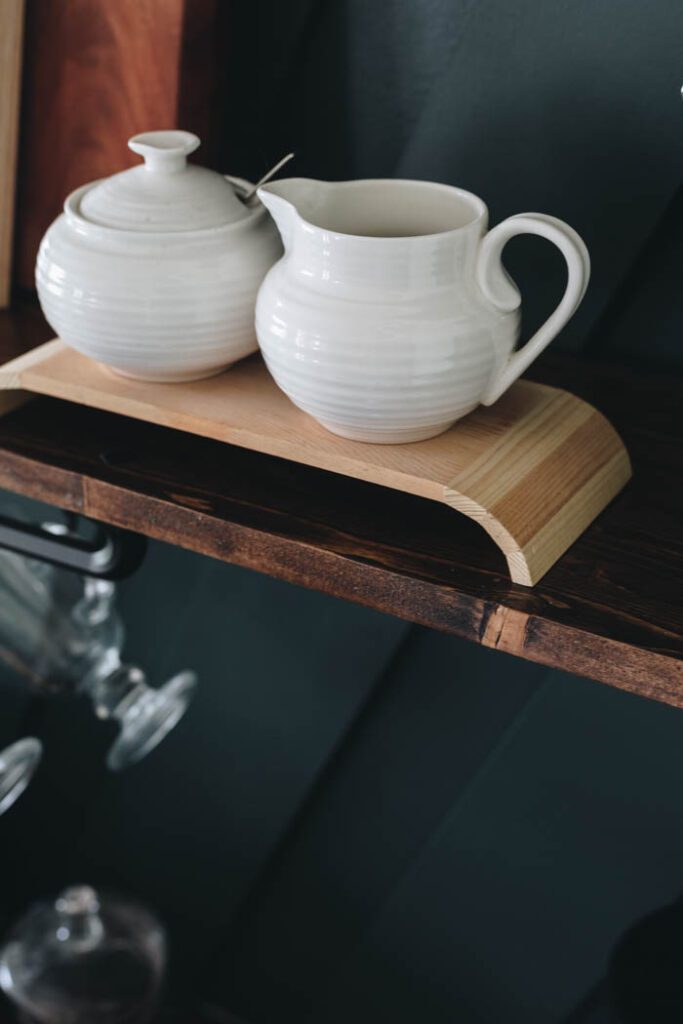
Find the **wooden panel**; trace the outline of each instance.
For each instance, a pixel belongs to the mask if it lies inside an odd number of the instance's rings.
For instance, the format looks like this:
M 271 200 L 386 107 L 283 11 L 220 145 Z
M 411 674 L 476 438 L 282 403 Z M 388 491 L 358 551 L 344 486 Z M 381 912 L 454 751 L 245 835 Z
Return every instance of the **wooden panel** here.
M 21 173 L 18 208 L 17 282 L 32 289 L 36 251 L 43 232 L 60 211 L 66 195 L 80 184 L 111 174 L 138 161 L 127 148 L 127 138 L 138 132 L 158 128 L 181 127 L 203 133 L 211 124 L 207 110 L 218 70 L 214 24 L 220 13 L 216 0 L 83 0 L 28 0 L 20 161 Z
M 21 61 L 24 15 L 24 0 L 0 0 L 0 308 L 7 307 L 10 298 L 14 217 L 14 201 L 16 177 L 17 143 L 19 118 Z
M 363 444 L 334 436 L 296 408 L 276 386 L 258 354 L 216 377 L 184 385 L 153 384 L 125 379 L 55 340 L 6 364 L 0 371 L 0 388 L 27 390 L 146 420 L 447 503 L 480 524 L 505 554 L 513 581 L 530 586 L 537 582 L 631 477 L 629 459 L 616 433 L 598 411 L 569 393 L 525 380 L 518 381 L 492 408 L 482 407 L 439 436 L 423 442 L 404 445 Z

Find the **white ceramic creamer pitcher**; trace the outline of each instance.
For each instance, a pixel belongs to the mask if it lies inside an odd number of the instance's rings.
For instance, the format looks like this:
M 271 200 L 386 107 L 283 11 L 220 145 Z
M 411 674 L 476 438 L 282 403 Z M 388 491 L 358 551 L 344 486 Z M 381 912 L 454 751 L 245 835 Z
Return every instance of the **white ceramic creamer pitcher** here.
M 286 179 L 261 187 L 258 194 L 275 219 L 285 245 L 285 256 L 269 271 L 258 293 L 256 316 L 257 337 L 271 375 L 292 401 L 333 433 L 359 441 L 382 443 L 414 442 L 437 435 L 480 404 L 494 403 L 568 322 L 584 295 L 590 272 L 589 254 L 579 235 L 564 222 L 544 214 L 513 215 L 487 233 L 488 211 L 483 201 L 471 193 L 447 185 L 408 180 L 363 180 L 333 183 L 304 179 Z M 502 266 L 501 254 L 506 241 L 522 232 L 540 235 L 558 245 L 568 265 L 568 283 L 562 300 L 548 320 L 519 351 L 514 351 L 519 331 L 520 294 Z

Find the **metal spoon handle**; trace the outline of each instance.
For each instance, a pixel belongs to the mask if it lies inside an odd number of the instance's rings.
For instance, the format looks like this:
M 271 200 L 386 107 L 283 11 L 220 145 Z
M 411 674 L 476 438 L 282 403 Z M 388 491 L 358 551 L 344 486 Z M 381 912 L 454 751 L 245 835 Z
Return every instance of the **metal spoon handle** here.
M 287 163 L 296 155 L 293 152 L 288 154 L 278 161 L 246 194 L 242 196 L 242 201 L 246 203 L 254 196 L 259 188 L 268 181 Z

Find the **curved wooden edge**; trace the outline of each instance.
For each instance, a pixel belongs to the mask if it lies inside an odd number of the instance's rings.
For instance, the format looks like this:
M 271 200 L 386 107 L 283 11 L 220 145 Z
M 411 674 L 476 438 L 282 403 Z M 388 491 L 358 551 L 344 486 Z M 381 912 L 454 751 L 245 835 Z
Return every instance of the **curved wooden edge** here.
M 629 456 L 618 434 L 605 417 L 588 403 L 565 391 L 548 388 L 549 401 L 533 411 L 493 450 L 486 453 L 444 487 L 444 501 L 481 525 L 505 555 L 512 581 L 524 586 L 534 586 L 627 483 L 632 474 Z
M 446 433 L 417 445 L 391 446 L 363 445 L 333 436 L 304 416 L 277 390 L 262 363 L 247 361 L 223 376 L 200 383 L 188 391 L 165 385 L 140 385 L 121 380 L 54 340 L 11 361 L 0 369 L 0 389 L 26 389 L 206 437 L 443 502 L 479 523 L 506 557 L 512 581 L 527 587 L 536 584 L 632 476 L 629 458 L 619 437 L 609 422 L 588 403 L 563 390 L 521 380 L 491 409 L 478 410 Z

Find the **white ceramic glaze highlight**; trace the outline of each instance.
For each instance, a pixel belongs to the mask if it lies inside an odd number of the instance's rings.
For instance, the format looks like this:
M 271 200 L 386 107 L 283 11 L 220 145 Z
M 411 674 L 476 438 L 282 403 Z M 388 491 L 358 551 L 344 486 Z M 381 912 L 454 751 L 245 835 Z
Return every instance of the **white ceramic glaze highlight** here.
M 192 381 L 217 373 L 258 348 L 253 323 L 256 294 L 263 277 L 283 250 L 274 225 L 260 203 L 245 206 L 237 196 L 249 189 L 250 183 L 186 164 L 186 156 L 200 141 L 186 132 L 160 132 L 136 136 L 128 145 L 145 157 L 145 165 L 77 189 L 66 200 L 63 213 L 52 225 L 41 242 L 36 267 L 36 282 L 41 306 L 50 325 L 67 344 L 128 377 L 166 382 Z
M 291 400 L 332 432 L 355 440 L 380 443 L 419 441 L 440 433 L 479 404 L 493 404 L 557 334 L 581 303 L 591 268 L 586 247 L 574 230 L 559 220 L 540 214 L 514 215 L 487 233 L 488 210 L 480 198 L 451 186 L 418 181 L 374 180 L 329 183 L 303 179 L 285 179 L 259 188 L 259 197 L 272 213 L 282 236 L 286 254 L 267 274 L 257 297 L 256 322 L 258 341 L 271 374 Z M 520 351 L 513 352 L 518 337 L 520 294 L 501 265 L 501 249 L 511 236 L 526 232 L 544 236 L 560 248 L 568 265 L 568 283 L 563 300 L 549 319 Z

